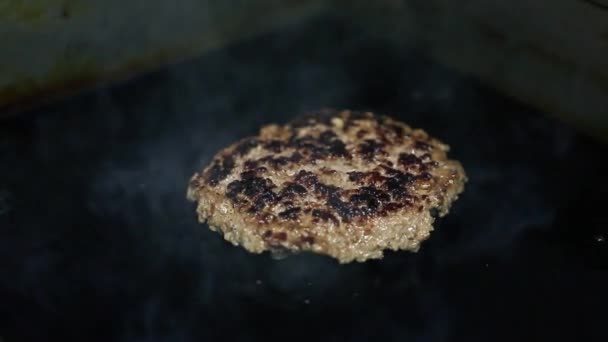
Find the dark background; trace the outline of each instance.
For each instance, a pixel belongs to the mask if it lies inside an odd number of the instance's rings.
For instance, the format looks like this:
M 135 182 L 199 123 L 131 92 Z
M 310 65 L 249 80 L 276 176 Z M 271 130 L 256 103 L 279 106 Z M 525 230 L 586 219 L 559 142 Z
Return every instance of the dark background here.
M 224 339 L 248 341 L 281 339 L 393 341 L 605 340 L 608 297 L 608 220 L 605 207 L 608 148 L 539 112 L 496 94 L 468 77 L 435 65 L 417 53 L 359 29 L 343 18 L 329 16 L 262 36 L 111 88 L 100 89 L 0 122 L 0 336 L 7 341 L 182 341 Z M 304 111 L 325 107 L 371 110 L 392 115 L 451 144 L 451 157 L 462 161 L 470 180 L 464 193 L 418 254 L 388 252 L 383 260 L 341 266 L 331 259 L 307 254 L 276 262 L 267 255 L 252 255 L 223 241 L 221 237 L 196 222 L 194 205 L 184 199 L 188 178 L 208 162 L 215 151 L 236 139 L 255 133 L 262 123 L 285 122 Z

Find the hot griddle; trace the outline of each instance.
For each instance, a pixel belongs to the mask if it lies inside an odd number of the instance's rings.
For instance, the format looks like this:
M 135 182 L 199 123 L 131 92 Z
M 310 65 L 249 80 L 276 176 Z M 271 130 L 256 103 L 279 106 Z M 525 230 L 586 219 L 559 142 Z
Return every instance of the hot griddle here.
M 329 16 L 232 46 L 114 87 L 100 89 L 0 122 L 0 336 L 7 341 L 151 341 L 252 340 L 421 341 L 579 340 L 604 339 L 608 259 L 606 201 L 607 147 L 582 135 L 570 127 L 500 95 L 469 78 L 431 63 L 412 47 L 398 46 L 339 17 Z M 255 256 L 229 244 L 197 222 L 194 205 L 184 198 L 189 177 L 208 162 L 215 151 L 234 140 L 255 133 L 261 124 L 287 121 L 304 111 L 323 107 L 347 108 L 385 113 L 423 129 L 452 145 L 451 157 L 461 160 L 470 179 L 465 192 L 418 253 L 388 252 L 383 260 L 343 265 L 327 257 L 304 254 L 277 261 L 266 254 Z

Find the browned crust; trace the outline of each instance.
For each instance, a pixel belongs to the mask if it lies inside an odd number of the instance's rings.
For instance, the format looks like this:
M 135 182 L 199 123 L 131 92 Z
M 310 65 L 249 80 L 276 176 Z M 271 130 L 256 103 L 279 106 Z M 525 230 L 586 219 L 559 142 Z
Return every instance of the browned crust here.
M 462 190 L 466 177 L 462 168 L 458 162 L 447 159 L 448 146 L 430 137 L 423 130 L 413 130 L 409 126 L 388 117 L 359 112 L 325 110 L 303 116 L 285 126 L 270 125 L 263 128 L 257 137 L 246 138 L 219 152 L 203 172 L 192 177 L 188 190 L 188 199 L 198 202 L 199 219 L 223 233 L 226 239 L 253 252 L 283 248 L 294 251 L 307 250 L 335 257 L 342 262 L 381 257 L 383 248 L 417 250 L 420 242 L 429 236 L 434 216 L 446 214 L 452 202 Z

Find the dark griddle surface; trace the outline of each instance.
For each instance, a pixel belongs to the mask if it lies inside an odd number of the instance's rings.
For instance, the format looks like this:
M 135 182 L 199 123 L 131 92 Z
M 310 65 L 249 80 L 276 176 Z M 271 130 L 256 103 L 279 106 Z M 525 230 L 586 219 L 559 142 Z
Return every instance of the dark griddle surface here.
M 418 54 L 369 35 L 339 19 L 328 17 L 270 34 L 118 86 L 89 93 L 0 123 L 0 334 L 7 342 L 52 340 L 186 341 L 225 337 L 236 340 L 309 338 L 313 340 L 467 341 L 588 339 L 605 333 L 605 309 L 608 261 L 605 206 L 607 149 L 542 114 L 497 95 L 468 78 L 432 64 Z M 329 259 L 306 254 L 275 262 L 267 255 L 255 256 L 233 247 L 196 221 L 193 205 L 184 199 L 189 176 L 207 162 L 215 150 L 254 131 L 263 123 L 287 121 L 299 112 L 324 106 L 372 110 L 393 115 L 444 140 L 453 147 L 452 156 L 462 161 L 470 178 L 467 190 L 419 253 L 389 253 L 384 260 L 341 266 Z

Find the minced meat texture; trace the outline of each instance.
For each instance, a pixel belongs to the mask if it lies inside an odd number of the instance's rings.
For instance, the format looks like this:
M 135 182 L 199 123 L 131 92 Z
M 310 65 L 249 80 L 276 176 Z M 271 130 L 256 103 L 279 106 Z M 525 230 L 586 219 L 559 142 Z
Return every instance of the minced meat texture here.
M 207 222 L 212 230 L 222 233 L 225 239 L 252 252 L 275 251 L 309 251 L 334 257 L 343 263 L 382 257 L 384 249 L 418 251 L 421 242 L 429 237 L 435 217 L 446 215 L 452 203 L 463 190 L 466 176 L 460 163 L 447 158 L 448 146 L 424 132 L 388 117 L 365 112 L 323 110 L 315 113 L 308 113 L 285 125 L 269 125 L 262 128 L 258 136 L 246 138 L 220 151 L 203 171 L 194 175 L 188 188 L 188 199 L 198 202 L 197 212 L 201 222 Z

